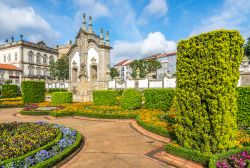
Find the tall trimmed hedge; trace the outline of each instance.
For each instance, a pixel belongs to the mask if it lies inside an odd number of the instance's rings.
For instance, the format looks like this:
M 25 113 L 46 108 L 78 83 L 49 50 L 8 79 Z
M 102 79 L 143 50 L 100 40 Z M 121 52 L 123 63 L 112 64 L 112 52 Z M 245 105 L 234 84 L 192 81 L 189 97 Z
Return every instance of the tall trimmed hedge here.
M 152 109 L 161 109 L 167 111 L 168 111 L 170 107 L 171 107 L 173 103 L 173 99 L 175 94 L 175 90 L 173 89 L 169 89 L 169 88 L 167 89 L 145 89 L 144 92 L 145 104 L 145 108 Z
M 73 101 L 73 96 L 71 92 L 52 92 L 51 95 L 51 103 L 54 105 L 58 105 L 68 103 L 72 103 Z
M 140 92 L 138 90 L 134 89 L 127 89 L 123 91 L 121 101 L 121 107 L 124 109 L 131 110 L 135 109 L 139 109 L 141 107 L 142 103 L 142 96 Z
M 44 102 L 45 100 L 45 93 L 46 91 L 45 86 L 45 82 L 41 81 L 22 81 L 21 85 L 22 91 L 22 99 L 23 103 L 35 103 Z
M 238 121 L 238 125 L 248 127 L 250 127 L 250 87 L 237 87 L 238 95 L 237 105 L 238 109 L 238 116 L 237 114 Z
M 176 97 L 177 115 L 176 134 L 178 141 L 182 146 L 209 153 L 214 153 L 226 149 L 234 147 L 236 142 L 237 122 L 237 107 L 236 88 L 240 74 L 239 73 L 239 66 L 240 66 L 243 54 L 242 46 L 244 41 L 242 37 L 238 31 L 219 30 L 199 35 L 186 40 L 183 40 L 178 43 L 177 56 L 177 78 Z
M 116 105 L 117 103 L 118 91 L 112 90 L 97 90 L 93 92 L 93 101 L 94 105 Z
M 18 96 L 19 92 L 18 86 L 13 84 L 6 84 L 2 85 L 2 88 L 1 93 L 3 98 L 13 98 Z

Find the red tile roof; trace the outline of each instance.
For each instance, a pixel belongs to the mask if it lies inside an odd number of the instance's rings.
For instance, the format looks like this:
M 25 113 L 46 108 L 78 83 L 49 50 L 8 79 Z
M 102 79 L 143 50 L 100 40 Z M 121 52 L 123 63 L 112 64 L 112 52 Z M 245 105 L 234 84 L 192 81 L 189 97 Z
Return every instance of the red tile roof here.
M 0 62 L 0 69 L 11 70 L 17 71 L 21 71 L 21 69 L 13 65 L 7 64 L 1 64 Z
M 175 55 L 178 54 L 176 52 L 173 52 L 169 53 L 165 53 L 159 54 L 155 54 L 145 58 L 143 59 L 155 59 L 159 58 L 164 57 Z
M 123 65 L 125 66 L 130 64 L 131 63 L 129 59 L 127 59 L 122 61 L 121 61 L 114 66 L 118 66 Z

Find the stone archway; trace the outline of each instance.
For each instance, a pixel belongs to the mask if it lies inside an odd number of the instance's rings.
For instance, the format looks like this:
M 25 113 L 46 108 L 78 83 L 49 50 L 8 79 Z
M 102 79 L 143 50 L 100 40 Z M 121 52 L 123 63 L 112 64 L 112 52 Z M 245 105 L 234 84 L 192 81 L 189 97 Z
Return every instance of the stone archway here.
M 90 80 L 93 81 L 97 81 L 97 65 L 91 65 L 90 70 Z

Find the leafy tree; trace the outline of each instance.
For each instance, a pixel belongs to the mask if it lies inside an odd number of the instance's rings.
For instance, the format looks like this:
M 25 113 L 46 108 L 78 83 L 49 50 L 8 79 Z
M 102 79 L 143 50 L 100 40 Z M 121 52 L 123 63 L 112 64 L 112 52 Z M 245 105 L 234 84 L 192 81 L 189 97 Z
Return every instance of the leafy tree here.
M 11 84 L 12 82 L 13 81 L 9 79 L 3 82 L 6 84 Z
M 50 64 L 49 69 L 50 77 L 51 79 L 55 79 L 57 75 L 57 72 L 56 63 L 51 61 Z
M 250 36 L 247 40 L 247 41 L 244 45 L 244 52 L 245 54 L 248 58 L 250 61 Z
M 159 61 L 155 60 L 149 60 L 139 59 L 141 60 L 136 60 L 131 63 L 130 66 L 132 70 L 132 74 L 130 75 L 134 78 L 138 77 L 137 76 L 137 72 L 136 72 L 138 68 L 140 71 L 140 75 L 139 73 L 140 78 L 143 78 L 150 73 L 154 72 L 161 67 L 161 65 Z
M 117 69 L 112 67 L 111 69 L 110 67 L 110 76 L 112 80 L 113 78 L 119 76 L 119 71 L 118 73 Z
M 69 78 L 69 62 L 68 58 L 64 55 L 63 57 L 57 60 L 57 62 L 51 61 L 50 64 L 50 69 L 49 67 L 50 74 L 50 78 L 53 79 L 65 80 Z
M 64 55 L 60 60 L 59 58 L 57 62 L 56 63 L 56 72 L 57 70 L 56 76 L 59 78 L 57 79 L 63 80 L 67 80 L 69 77 L 69 61 L 67 57 L 65 56 Z

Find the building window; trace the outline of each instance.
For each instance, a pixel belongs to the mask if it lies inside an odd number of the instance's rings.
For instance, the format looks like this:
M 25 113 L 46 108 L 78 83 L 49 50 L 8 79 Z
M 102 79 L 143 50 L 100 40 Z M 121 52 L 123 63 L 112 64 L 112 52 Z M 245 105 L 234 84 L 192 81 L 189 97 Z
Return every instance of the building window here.
M 40 64 L 41 62 L 41 54 L 39 52 L 37 55 L 37 64 Z
M 34 68 L 33 67 L 29 67 L 29 75 L 32 76 L 34 75 Z
M 17 78 L 15 81 L 16 84 L 19 84 L 19 80 Z
M 30 51 L 28 55 L 28 59 L 29 63 L 34 63 L 34 60 L 33 55 L 34 55 L 32 51 Z
M 17 52 L 15 52 L 15 61 L 17 61 Z
M 4 60 L 2 61 L 6 62 L 6 55 L 4 55 Z
M 41 74 L 41 69 L 39 68 L 37 68 L 37 76 L 40 76 Z
M 52 55 L 49 57 L 50 63 L 54 63 L 54 57 Z
M 19 76 L 19 71 L 17 71 L 15 72 L 16 76 Z
M 9 52 L 8 57 L 8 62 L 11 62 L 11 54 Z
M 47 55 L 45 54 L 44 57 L 43 62 L 46 66 L 47 62 Z
M 13 71 L 9 71 L 9 75 L 13 75 Z

